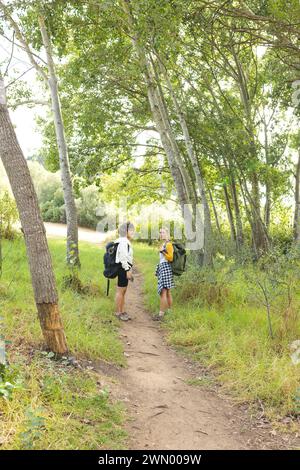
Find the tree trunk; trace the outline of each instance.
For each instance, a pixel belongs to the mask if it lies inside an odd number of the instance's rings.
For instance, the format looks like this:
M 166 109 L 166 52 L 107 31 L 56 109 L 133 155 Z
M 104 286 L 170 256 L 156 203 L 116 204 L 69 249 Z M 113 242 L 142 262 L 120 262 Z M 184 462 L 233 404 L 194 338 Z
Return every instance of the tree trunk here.
M 271 194 L 270 187 L 268 183 L 267 182 L 265 187 L 266 191 L 266 200 L 264 210 L 264 222 L 267 229 L 268 230 L 270 226 L 271 210 Z
M 176 140 L 173 130 L 172 130 L 170 114 L 168 110 L 166 102 L 160 81 L 160 78 L 158 74 L 154 63 L 151 57 L 150 59 L 149 64 L 149 72 L 151 76 L 151 80 L 155 83 L 155 88 L 157 96 L 157 101 L 162 118 L 169 137 L 169 138 L 176 160 L 179 165 L 186 191 L 188 197 L 190 202 L 195 206 L 198 202 L 196 193 L 193 184 L 193 180 L 186 167 L 186 163 L 183 159 Z
M 67 263 L 72 266 L 76 265 L 80 266 L 78 244 L 78 237 L 77 214 L 71 178 L 66 141 L 65 139 L 63 122 L 54 63 L 52 56 L 52 50 L 44 20 L 42 16 L 39 17 L 39 21 L 43 42 L 46 50 L 48 70 L 48 75 L 43 67 L 40 66 L 31 50 L 29 45 L 18 24 L 12 16 L 9 7 L 1 0 L 0 1 L 0 8 L 5 19 L 13 29 L 17 38 L 27 55 L 29 60 L 40 76 L 49 86 L 51 96 L 53 113 L 56 133 L 56 137 L 58 148 L 63 192 L 65 205 L 67 224 Z
M 170 171 L 174 181 L 182 213 L 184 213 L 184 208 L 190 201 L 186 190 L 186 186 L 182 172 L 180 162 L 178 162 L 178 157 L 174 151 L 174 146 L 170 140 L 167 124 L 162 114 L 162 107 L 160 102 L 156 84 L 151 73 L 149 63 L 144 50 L 140 44 L 137 34 L 135 30 L 135 26 L 130 7 L 130 2 L 127 0 L 122 0 L 122 5 L 126 15 L 132 40 L 133 46 L 135 50 L 144 79 L 147 91 L 148 99 L 153 119 L 159 134 L 167 158 Z
M 70 266 L 80 266 L 78 242 L 78 232 L 77 211 L 73 191 L 70 167 L 62 114 L 58 88 L 58 83 L 52 53 L 52 49 L 44 18 L 40 15 L 39 24 L 44 46 L 46 51 L 48 70 L 49 75 L 48 80 L 51 96 L 53 116 L 54 120 L 59 156 L 62 186 L 65 204 L 67 227 L 67 261 Z
M 244 240 L 243 230 L 243 226 L 239 204 L 236 185 L 235 180 L 233 176 L 231 176 L 231 191 L 236 222 L 236 230 L 237 246 L 238 250 L 242 247 Z
M 271 186 L 267 175 L 267 179 L 265 184 L 265 188 L 266 194 L 265 193 L 266 200 L 264 210 L 264 222 L 268 231 L 270 223 L 271 205 Z M 264 142 L 265 160 L 267 165 L 271 164 L 270 163 L 269 160 L 269 145 L 268 132 L 268 128 L 265 115 L 265 112 L 263 112 L 263 116 L 264 138 Z
M 159 56 L 156 52 L 161 72 L 162 72 L 172 99 L 177 116 L 183 133 L 186 150 L 193 169 L 197 186 L 203 206 L 204 218 L 204 265 L 212 265 L 212 230 L 210 210 L 205 190 L 205 184 L 201 172 L 198 160 L 196 156 L 185 117 L 174 91 L 166 69 Z
M 296 165 L 295 186 L 295 204 L 294 221 L 293 225 L 294 233 L 294 239 L 296 244 L 300 246 L 300 150 L 298 150 L 298 160 Z
M 231 205 L 227 188 L 226 184 L 223 184 L 224 195 L 226 207 L 227 215 L 229 223 L 231 236 L 231 241 L 234 243 L 236 243 L 236 233 L 233 215 Z
M 258 258 L 260 256 L 268 250 L 269 245 L 269 241 L 266 227 L 263 222 L 261 216 L 261 205 L 259 183 L 258 177 L 255 168 L 250 178 L 252 189 L 252 193 L 249 202 L 251 207 L 252 217 L 252 240 L 254 249 Z M 241 62 L 233 46 L 231 49 L 236 66 L 237 76 L 237 83 L 239 87 L 242 104 L 244 108 L 246 122 L 249 141 L 249 154 L 255 164 L 258 160 L 255 138 L 255 134 L 252 113 L 252 104 L 247 84 L 247 80 Z
M 33 290 L 39 318 L 43 334 L 48 348 L 56 353 L 64 354 L 68 351 L 63 327 L 58 308 L 58 298 L 50 253 L 47 242 L 45 231 L 38 204 L 37 196 L 34 188 L 26 161 L 17 140 L 15 132 L 8 113 L 3 80 L 0 76 L 0 155 L 10 183 L 16 202 L 24 235 L 32 280 Z
M 215 220 L 217 229 L 220 236 L 222 236 L 222 233 L 219 221 L 219 219 L 216 207 L 211 190 L 208 187 L 208 192 L 211 203 L 213 210 Z
M 259 184 L 258 179 L 256 174 L 253 174 L 251 180 L 252 187 L 252 191 L 250 203 L 252 214 L 253 227 L 252 236 L 257 256 L 259 257 L 268 250 L 269 243 L 266 231 L 266 228 L 261 218 L 260 207 L 260 197 Z

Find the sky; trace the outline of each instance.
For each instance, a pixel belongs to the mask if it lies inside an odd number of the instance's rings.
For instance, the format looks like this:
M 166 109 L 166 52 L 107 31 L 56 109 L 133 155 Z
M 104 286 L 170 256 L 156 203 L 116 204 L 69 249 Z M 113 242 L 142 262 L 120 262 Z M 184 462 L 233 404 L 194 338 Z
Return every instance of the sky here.
M 37 152 L 42 143 L 42 137 L 37 127 L 35 120 L 36 116 L 46 113 L 42 106 L 35 106 L 34 108 L 30 108 L 27 106 L 19 106 L 15 111 L 10 110 L 10 114 L 14 125 L 19 142 L 26 158 Z M 5 80 L 6 86 L 13 80 L 31 68 L 31 65 L 28 61 L 26 54 L 19 48 L 15 47 L 12 60 L 11 60 Z M 11 53 L 11 43 L 1 36 L 0 39 L 0 63 L 2 74 L 6 71 Z M 31 90 L 33 90 L 35 97 L 42 96 L 36 78 L 36 73 L 34 70 L 30 70 L 20 79 L 25 82 Z M 11 37 L 11 33 L 7 33 L 7 37 Z
M 35 121 L 35 116 L 37 112 L 27 107 L 22 106 L 15 111 L 10 111 L 13 123 L 15 127 L 18 140 L 24 153 L 26 158 L 36 153 L 42 144 L 42 140 L 41 135 L 37 128 Z

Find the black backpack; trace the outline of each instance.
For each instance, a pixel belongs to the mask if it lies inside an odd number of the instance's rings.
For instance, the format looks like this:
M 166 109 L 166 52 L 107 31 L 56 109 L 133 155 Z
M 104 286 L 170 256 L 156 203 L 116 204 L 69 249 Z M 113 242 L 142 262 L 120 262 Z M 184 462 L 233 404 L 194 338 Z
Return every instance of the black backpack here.
M 117 277 L 120 265 L 120 263 L 116 263 L 116 256 L 118 245 L 118 243 L 110 242 L 106 245 L 106 249 L 103 260 L 104 260 L 104 269 L 103 274 L 106 278 L 111 279 L 113 279 Z
M 119 243 L 111 242 L 110 242 L 106 245 L 106 249 L 103 260 L 104 260 L 104 269 L 103 274 L 107 279 L 107 296 L 109 295 L 110 279 L 115 279 L 118 275 L 119 270 L 121 266 L 121 263 L 116 263 L 116 256 L 117 250 Z M 129 243 L 128 245 L 128 252 L 129 250 Z
M 120 267 L 121 263 L 116 263 L 116 254 L 118 246 L 118 243 L 113 242 L 109 242 L 106 246 L 106 249 L 103 260 L 104 262 L 104 269 L 103 274 L 107 279 L 107 296 L 109 295 L 110 279 L 113 279 L 117 277 Z

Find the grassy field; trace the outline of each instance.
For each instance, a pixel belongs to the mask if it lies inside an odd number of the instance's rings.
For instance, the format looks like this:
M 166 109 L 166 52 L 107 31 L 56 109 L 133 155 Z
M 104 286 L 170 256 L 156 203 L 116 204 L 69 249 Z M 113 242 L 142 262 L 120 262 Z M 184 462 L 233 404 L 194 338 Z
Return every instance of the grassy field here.
M 206 367 L 207 373 L 194 382 L 200 385 L 208 385 L 213 381 L 218 383 L 239 402 L 246 402 L 260 405 L 269 417 L 276 420 L 288 415 L 293 416 L 300 414 L 299 404 L 300 396 L 300 365 L 293 365 L 290 355 L 290 342 L 300 338 L 300 322 L 299 315 L 293 318 L 292 328 L 285 330 L 286 325 L 277 311 L 271 311 L 275 339 L 269 337 L 266 311 L 263 302 L 250 288 L 240 268 L 233 271 L 226 278 L 222 269 L 214 273 L 188 273 L 177 280 L 177 287 L 174 291 L 174 307 L 164 320 L 168 341 Z M 138 245 L 135 250 L 139 266 L 145 277 L 144 289 L 149 310 L 157 313 L 159 305 L 154 278 L 154 268 L 158 258 L 156 250 L 145 245 Z M 284 309 L 284 299 L 277 298 L 276 307 L 281 305 Z M 298 297 L 294 309 L 300 308 Z
M 0 384 L 0 449 L 113 449 L 124 448 L 126 438 L 124 430 L 125 413 L 122 406 L 111 399 L 109 390 L 102 386 L 96 373 L 91 370 L 71 367 L 64 361 L 56 362 L 52 360 L 51 355 L 43 351 L 43 341 L 34 303 L 25 253 L 24 243 L 21 239 L 3 243 L 3 272 L 0 281 L 0 303 L 10 364 L 5 379 L 15 387 L 11 390 L 8 385 L 5 392 L 12 393 L 12 400 L 6 400 L 2 397 Z M 81 243 L 81 257 L 82 267 L 80 277 L 86 292 L 80 294 L 64 287 L 64 278 L 68 273 L 65 267 L 65 243 L 61 240 L 51 240 L 50 245 L 60 296 L 60 307 L 71 354 L 77 358 L 93 360 L 98 359 L 119 365 L 124 365 L 123 349 L 118 337 L 118 325 L 113 316 L 112 296 L 105 298 L 105 284 L 102 274 L 102 254 L 100 249 L 90 244 Z

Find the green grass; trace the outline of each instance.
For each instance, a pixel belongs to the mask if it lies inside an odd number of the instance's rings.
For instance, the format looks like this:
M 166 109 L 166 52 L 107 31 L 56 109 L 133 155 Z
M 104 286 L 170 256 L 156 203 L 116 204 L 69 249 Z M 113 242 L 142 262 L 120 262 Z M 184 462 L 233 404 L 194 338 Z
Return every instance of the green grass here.
M 105 291 L 106 284 L 102 274 L 102 253 L 99 248 L 87 243 L 80 243 L 80 252 L 82 267 L 80 274 L 80 278 L 83 284 L 90 286 L 90 295 L 79 294 L 69 289 L 62 290 L 63 279 L 68 273 L 65 264 L 65 242 L 61 240 L 50 240 L 50 246 L 59 292 L 59 303 L 70 351 L 77 356 L 92 358 L 98 358 L 123 365 L 124 359 L 122 347 L 117 334 L 117 323 L 113 315 L 112 293 L 107 299 Z M 23 241 L 19 239 L 12 242 L 3 242 L 3 253 L 4 260 L 3 273 L 0 286 L 0 300 L 1 310 L 5 311 L 6 336 L 13 341 L 23 340 L 27 343 L 37 345 L 43 341 L 42 335 L 37 317 Z
M 123 449 L 126 436 L 123 427 L 125 414 L 122 405 L 111 401 L 109 391 L 97 383 L 96 373 L 79 371 L 66 366 L 58 365 L 49 359 L 36 355 L 28 365 L 22 358 L 16 359 L 8 374 L 8 379 L 17 384 L 17 388 L 13 392 L 12 400 L 0 400 L 1 420 L 0 429 L 1 449 L 67 449 Z
M 0 397 L 0 444 L 2 449 L 118 449 L 126 447 L 126 436 L 124 430 L 125 412 L 121 404 L 112 399 L 109 391 L 99 383 L 99 375 L 89 370 L 75 369 L 62 362 L 54 362 L 43 351 L 43 339 L 35 308 L 23 240 L 17 239 L 12 242 L 3 241 L 3 271 L 0 283 L 0 298 L 1 316 L 4 317 L 5 336 L 8 341 L 8 356 L 10 363 L 5 379 L 17 386 L 12 392 L 12 400 L 6 400 Z M 113 296 L 106 297 L 106 284 L 102 275 L 102 261 L 103 251 L 90 244 L 81 243 L 81 267 L 80 277 L 82 284 L 89 289 L 86 294 L 80 294 L 68 289 L 63 289 L 63 279 L 68 273 L 65 264 L 65 241 L 59 240 L 50 240 L 50 245 L 60 298 L 59 305 L 71 354 L 77 358 L 96 359 L 123 366 L 124 362 L 123 348 L 118 336 L 118 325 L 113 315 Z
M 218 282 L 203 282 L 197 274 L 192 277 L 190 273 L 177 280 L 177 287 L 174 291 L 174 306 L 171 314 L 167 315 L 164 323 L 167 333 L 167 338 L 170 343 L 206 367 L 216 381 L 239 402 L 263 403 L 267 415 L 273 419 L 299 413 L 295 402 L 300 390 L 300 365 L 294 365 L 291 360 L 289 346 L 290 342 L 300 338 L 300 317 L 294 322 L 291 331 L 284 333 L 282 319 L 278 313 L 272 313 L 272 317 L 275 334 L 275 340 L 269 338 L 265 308 L 251 292 L 243 276 L 242 271 L 238 269 L 227 278 L 221 272 L 217 273 Z M 145 279 L 144 289 L 149 310 L 156 313 L 158 307 L 158 299 L 154 277 L 154 268 L 158 258 L 156 250 L 145 245 L 137 245 L 135 252 Z M 206 273 L 206 279 L 216 274 Z M 300 305 L 299 298 L 296 306 Z M 279 305 L 282 299 L 278 299 Z

